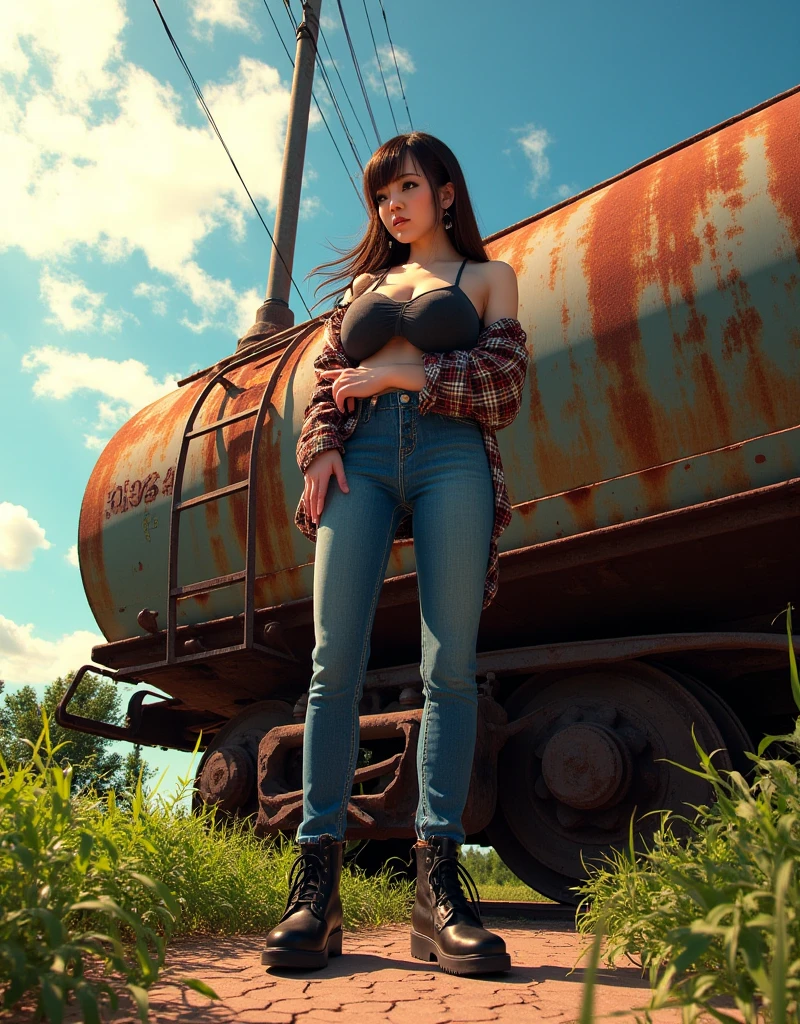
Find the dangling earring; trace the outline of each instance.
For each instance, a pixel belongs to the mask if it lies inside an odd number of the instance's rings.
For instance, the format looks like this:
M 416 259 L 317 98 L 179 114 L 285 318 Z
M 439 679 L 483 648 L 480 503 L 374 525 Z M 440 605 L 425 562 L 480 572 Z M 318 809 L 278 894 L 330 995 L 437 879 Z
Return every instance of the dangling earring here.
M 449 209 L 445 209 L 442 220 L 445 230 L 451 230 L 453 227 L 453 220 L 451 215 Z

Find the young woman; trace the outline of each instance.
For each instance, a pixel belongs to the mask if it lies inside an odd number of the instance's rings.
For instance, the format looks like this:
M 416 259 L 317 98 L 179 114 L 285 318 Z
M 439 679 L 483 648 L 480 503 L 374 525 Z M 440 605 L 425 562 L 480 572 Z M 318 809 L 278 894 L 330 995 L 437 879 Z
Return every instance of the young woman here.
M 327 322 L 325 344 L 315 363 L 316 383 L 298 444 L 298 462 L 306 480 L 295 523 L 316 545 L 313 603 L 316 640 L 303 747 L 304 814 L 296 837 L 301 851 L 293 869 L 286 913 L 268 937 L 262 962 L 273 967 L 320 967 L 341 950 L 339 883 L 348 804 L 359 745 L 358 716 L 375 610 L 395 536 L 409 536 L 411 522 L 420 601 L 425 705 L 418 747 L 419 804 L 416 816 L 417 895 L 412 919 L 411 954 L 458 974 L 509 970 L 510 961 L 501 938 L 483 929 L 480 917 L 461 889 L 458 846 L 465 839 L 461 821 L 469 784 L 477 725 L 476 644 L 480 615 L 497 591 L 497 539 L 512 515 L 494 431 L 512 422 L 518 410 L 527 366 L 526 336 L 519 323 L 516 274 L 508 264 L 487 259 L 460 166 L 448 147 L 427 133 L 413 132 L 390 139 L 375 152 L 364 171 L 364 190 L 371 219 L 365 237 L 352 251 L 322 267 L 343 266 L 329 279 L 353 282 Z

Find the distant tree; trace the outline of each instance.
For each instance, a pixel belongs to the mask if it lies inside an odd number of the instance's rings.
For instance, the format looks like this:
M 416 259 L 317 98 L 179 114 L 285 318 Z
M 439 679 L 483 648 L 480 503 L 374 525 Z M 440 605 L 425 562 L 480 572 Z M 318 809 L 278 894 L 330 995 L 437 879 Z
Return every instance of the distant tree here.
M 55 722 L 55 709 L 72 681 L 74 673 L 69 673 L 47 685 L 40 701 L 33 686 L 25 686 L 15 693 L 4 695 L 0 707 L 0 749 L 7 761 L 17 763 L 27 761 L 31 752 L 31 744 L 37 740 L 42 730 L 42 709 L 46 710 L 53 745 L 65 744 L 56 756 L 59 761 L 73 765 L 73 786 L 76 790 L 92 784 L 100 791 L 124 786 L 127 758 L 109 749 L 113 741 L 61 727 Z M 120 690 L 116 684 L 94 675 L 86 675 L 70 706 L 70 710 L 79 715 L 115 725 L 121 724 L 123 716 Z M 134 749 L 132 765 L 141 764 L 141 753 Z
M 122 769 L 122 789 L 132 793 L 135 789 L 141 773 L 142 788 L 146 790 L 148 781 L 154 776 L 155 771 L 142 756 L 142 747 L 136 743 L 124 758 Z

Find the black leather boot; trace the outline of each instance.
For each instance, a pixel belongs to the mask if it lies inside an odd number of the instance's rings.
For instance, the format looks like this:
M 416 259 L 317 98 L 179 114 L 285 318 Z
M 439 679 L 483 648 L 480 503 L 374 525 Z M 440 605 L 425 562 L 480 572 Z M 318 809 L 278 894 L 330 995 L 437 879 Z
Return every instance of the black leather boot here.
M 342 950 L 342 907 L 339 892 L 339 885 L 342 866 L 343 844 L 326 835 L 316 843 L 300 843 L 300 854 L 293 863 L 289 878 L 289 893 L 286 909 L 280 921 L 268 934 L 261 962 L 266 966 L 286 968 L 317 969 L 327 966 L 329 956 L 339 956 Z
M 419 843 L 414 847 L 417 861 L 416 899 L 412 914 L 411 953 L 415 958 L 426 961 L 436 960 L 443 970 L 456 975 L 507 972 L 512 966 L 502 937 L 483 929 L 478 893 L 473 880 L 462 864 L 458 862 L 458 845 L 452 839 L 433 837 L 424 845 Z M 471 897 L 469 903 L 461 888 L 462 878 Z

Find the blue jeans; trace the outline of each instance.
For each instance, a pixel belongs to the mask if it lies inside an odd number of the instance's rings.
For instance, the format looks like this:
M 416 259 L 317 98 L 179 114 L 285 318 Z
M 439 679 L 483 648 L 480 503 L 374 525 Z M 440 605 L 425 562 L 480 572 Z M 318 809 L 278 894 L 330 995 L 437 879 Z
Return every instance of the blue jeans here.
M 494 516 L 494 491 L 480 428 L 474 420 L 419 413 L 417 392 L 394 392 L 360 401 L 360 416 L 343 458 L 349 493 L 343 493 L 332 475 L 317 533 L 313 595 L 315 642 L 303 751 L 304 815 L 296 836 L 299 842 L 317 841 L 324 833 L 342 841 L 359 745 L 358 712 L 370 650 L 370 635 L 396 529 L 405 513 L 413 513 L 414 548 L 421 613 L 421 672 L 426 698 L 417 755 L 419 798 L 415 827 L 419 839 L 441 836 L 464 842 L 461 819 L 468 792 L 477 725 L 476 645 Z

